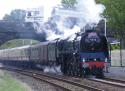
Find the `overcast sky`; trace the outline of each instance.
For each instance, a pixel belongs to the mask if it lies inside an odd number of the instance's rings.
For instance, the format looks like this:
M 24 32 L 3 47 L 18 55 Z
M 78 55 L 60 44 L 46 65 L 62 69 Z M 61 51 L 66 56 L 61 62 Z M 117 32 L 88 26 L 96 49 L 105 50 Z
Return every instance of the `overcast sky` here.
M 42 6 L 46 7 L 50 7 L 54 6 L 61 3 L 59 2 L 62 0 L 0 0 L 0 19 L 2 19 L 2 18 L 5 14 L 9 14 L 11 11 L 12 10 L 17 9 L 21 9 L 36 8 Z

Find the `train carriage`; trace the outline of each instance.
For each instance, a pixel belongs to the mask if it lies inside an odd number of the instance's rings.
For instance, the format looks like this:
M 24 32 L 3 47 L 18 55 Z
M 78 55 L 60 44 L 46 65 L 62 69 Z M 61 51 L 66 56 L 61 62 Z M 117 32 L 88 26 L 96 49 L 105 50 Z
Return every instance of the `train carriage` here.
M 56 62 L 57 58 L 58 54 L 57 56 L 58 52 L 56 41 L 51 41 L 53 42 L 48 43 L 48 61 L 52 63 L 52 64 Z
M 37 61 L 35 62 L 39 61 L 39 45 L 33 45 L 35 46 L 30 46 L 29 53 L 30 62 L 31 61 Z
M 110 63 L 110 61 L 106 61 L 106 59 L 110 60 L 108 47 L 108 43 L 106 38 L 104 35 L 100 35 L 100 34 L 93 30 L 89 31 L 88 31 L 82 34 L 76 34 L 76 38 L 75 36 L 74 40 L 66 39 L 58 39 L 58 40 L 42 42 L 38 44 L 29 46 L 20 47 L 9 49 L 1 50 L 0 53 L 0 58 L 2 61 L 0 62 L 3 62 L 8 61 L 9 63 L 13 61 L 13 62 L 18 63 L 18 65 L 22 65 L 22 64 L 19 64 L 20 61 L 23 65 L 33 67 L 34 67 L 38 65 L 43 66 L 47 65 L 45 66 L 59 65 L 61 66 L 61 70 L 63 74 L 79 76 L 94 75 L 99 76 L 97 75 L 103 76 L 103 70 L 106 65 L 106 64 Z
M 29 62 L 29 46 L 24 46 L 22 47 L 11 48 L 9 49 L 0 50 L 0 62 L 1 62 L 8 65 L 14 65 L 18 66 L 25 65 L 25 63 Z
M 48 58 L 48 46 L 47 48 L 48 42 L 43 42 L 42 44 L 41 42 L 39 46 L 40 50 L 40 55 L 39 53 L 40 60 L 39 61 L 43 64 L 47 64 Z

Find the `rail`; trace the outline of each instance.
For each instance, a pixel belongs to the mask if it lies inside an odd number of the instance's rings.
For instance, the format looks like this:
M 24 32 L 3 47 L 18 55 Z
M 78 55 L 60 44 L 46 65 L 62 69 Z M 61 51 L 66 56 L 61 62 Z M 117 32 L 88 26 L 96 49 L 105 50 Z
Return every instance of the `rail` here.
M 79 82 L 75 82 L 67 79 L 56 77 L 49 75 L 45 74 L 41 74 L 37 72 L 25 70 L 16 68 L 12 68 L 8 67 L 10 68 L 6 67 L 3 67 L 1 68 L 7 70 L 11 71 L 15 71 L 21 74 L 29 76 L 39 80 L 44 81 L 53 85 L 57 87 L 59 87 L 65 91 L 84 91 L 86 89 L 92 91 L 104 91 L 104 90 L 90 86 L 78 83 Z

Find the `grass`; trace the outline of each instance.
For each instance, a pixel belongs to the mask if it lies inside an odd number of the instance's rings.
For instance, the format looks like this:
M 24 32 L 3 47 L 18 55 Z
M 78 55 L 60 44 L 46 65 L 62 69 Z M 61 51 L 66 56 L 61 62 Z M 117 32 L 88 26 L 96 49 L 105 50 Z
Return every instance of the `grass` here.
M 31 45 L 39 43 L 38 41 L 29 39 L 16 39 L 8 41 L 0 46 L 0 49 L 3 49 L 17 47 L 27 45 Z
M 0 75 L 0 91 L 29 91 L 27 87 L 26 89 L 26 87 L 22 85 L 22 83 L 17 80 L 16 80 L 11 76 L 5 72 L 4 74 L 5 75 L 1 77 Z

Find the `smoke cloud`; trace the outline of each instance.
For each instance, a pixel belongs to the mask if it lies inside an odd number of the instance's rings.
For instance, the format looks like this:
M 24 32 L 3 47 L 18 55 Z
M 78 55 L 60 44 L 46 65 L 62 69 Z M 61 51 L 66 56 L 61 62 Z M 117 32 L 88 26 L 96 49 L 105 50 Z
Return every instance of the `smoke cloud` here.
M 77 11 L 81 12 L 81 17 L 82 15 L 80 25 L 78 26 L 83 27 L 87 24 L 91 24 L 95 23 L 96 24 L 102 19 L 102 15 L 101 15 L 103 12 L 105 8 L 104 5 L 100 4 L 96 4 L 95 0 L 77 0 L 77 4 L 76 5 Z
M 46 66 L 43 71 L 46 73 L 51 73 L 62 74 L 61 70 L 61 66 L 54 66 L 48 67 Z
M 46 21 L 50 18 L 48 17 L 51 17 L 51 13 L 54 7 L 55 7 L 61 4 L 61 0 L 48 0 L 44 2 L 44 21 Z
M 45 14 L 50 15 L 48 16 L 45 15 L 45 20 L 48 20 L 43 24 L 41 25 L 39 31 L 42 32 L 46 33 L 47 40 L 52 40 L 58 38 L 65 38 L 69 37 L 73 38 L 72 37 L 75 33 L 79 32 L 87 25 L 91 25 L 93 28 L 93 25 L 99 24 L 97 23 L 102 19 L 102 15 L 101 15 L 103 12 L 105 8 L 102 4 L 96 4 L 95 0 L 77 0 L 77 3 L 76 3 L 74 8 L 72 9 L 73 8 L 68 9 L 63 7 L 63 4 L 61 8 L 57 6 L 62 2 L 60 0 L 57 4 L 51 5 L 46 7 Z M 55 7 L 57 8 L 54 8 Z

